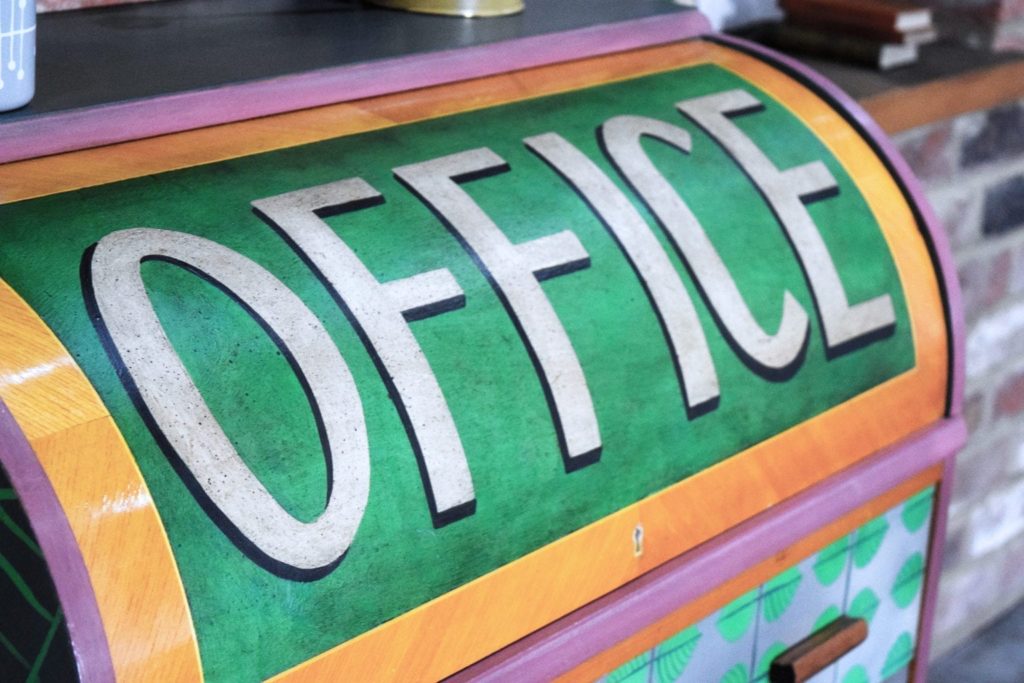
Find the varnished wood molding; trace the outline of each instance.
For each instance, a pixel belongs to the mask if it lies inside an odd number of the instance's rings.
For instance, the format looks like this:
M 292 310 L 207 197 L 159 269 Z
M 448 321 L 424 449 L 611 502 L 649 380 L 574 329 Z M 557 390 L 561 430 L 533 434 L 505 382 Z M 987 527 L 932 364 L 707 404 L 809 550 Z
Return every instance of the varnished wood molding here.
M 861 99 L 862 105 L 888 134 L 893 134 L 974 111 L 984 110 L 1024 98 L 1024 59 L 945 78 L 937 79 L 920 85 L 895 88 Z

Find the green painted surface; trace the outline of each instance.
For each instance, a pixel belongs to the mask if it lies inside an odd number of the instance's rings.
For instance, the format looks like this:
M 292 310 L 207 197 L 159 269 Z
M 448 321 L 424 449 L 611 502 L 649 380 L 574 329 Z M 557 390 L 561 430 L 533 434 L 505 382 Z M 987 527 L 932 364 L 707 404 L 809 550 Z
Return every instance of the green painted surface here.
M 160 509 L 186 587 L 208 679 L 259 679 L 281 671 L 832 407 L 912 367 L 913 348 L 902 289 L 879 228 L 838 161 L 783 107 L 724 69 L 704 65 L 657 76 L 0 207 L 0 273 L 52 327 L 93 382 L 126 437 Z M 373 465 L 369 504 L 353 545 L 339 567 L 320 580 L 303 583 L 282 579 L 256 565 L 219 531 L 185 488 L 131 402 L 86 313 L 78 276 L 85 249 L 113 230 L 142 226 L 172 229 L 210 238 L 255 260 L 288 285 L 324 323 L 355 377 L 366 416 Z M 777 327 L 782 289 L 790 290 L 812 318 L 807 358 L 790 381 L 773 382 L 756 375 L 735 356 L 661 232 L 659 238 L 695 300 L 721 384 L 721 402 L 715 411 L 689 420 L 658 321 L 625 257 L 585 204 L 521 144 L 522 138 L 554 130 L 580 148 L 624 188 L 595 142 L 594 127 L 612 116 L 628 112 L 682 125 L 694 137 L 691 156 L 647 142 L 653 161 L 687 201 L 732 272 L 755 316 L 769 332 Z M 445 266 L 466 292 L 465 308 L 411 324 L 447 398 L 472 470 L 477 502 L 476 514 L 438 529 L 432 526 L 416 461 L 396 411 L 364 346 L 330 297 L 292 250 L 249 211 L 250 200 L 359 175 L 385 195 L 385 205 L 328 220 L 382 283 Z M 286 361 L 247 313 L 207 282 L 167 263 L 149 262 L 142 268 L 150 296 L 171 340 L 239 453 L 285 508 L 304 521 L 316 517 L 326 500 L 325 468 L 308 403 Z M 512 322 L 478 268 L 431 213 L 392 178 L 390 168 L 486 145 L 509 162 L 512 171 L 463 185 L 515 244 L 570 227 L 592 257 L 589 269 L 548 280 L 543 285 L 571 340 L 587 378 L 603 439 L 601 462 L 566 475 L 542 388 Z M 675 101 L 745 87 L 766 104 L 766 111 L 734 119 L 780 169 L 821 159 L 839 182 L 839 195 L 808 206 L 833 256 L 851 302 L 889 294 L 898 317 L 894 335 L 828 362 L 810 292 L 784 234 L 756 190 L 716 143 L 674 111 Z

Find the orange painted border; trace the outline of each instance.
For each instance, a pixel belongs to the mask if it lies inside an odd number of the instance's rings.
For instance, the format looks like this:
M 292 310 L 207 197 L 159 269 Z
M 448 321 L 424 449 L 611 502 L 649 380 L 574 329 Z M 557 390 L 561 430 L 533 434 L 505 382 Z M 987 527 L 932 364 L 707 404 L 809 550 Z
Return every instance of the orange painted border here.
M 790 78 L 751 57 L 722 46 L 696 41 L 496 76 L 457 84 L 0 166 L 3 200 L 12 201 L 478 108 L 701 63 L 716 63 L 757 85 L 786 106 L 818 135 L 852 176 L 883 229 L 905 289 L 917 357 L 917 367 L 833 409 L 434 600 L 279 675 L 275 680 L 443 678 L 537 629 L 942 417 L 945 398 L 947 348 L 940 295 L 928 252 L 905 199 L 872 150 L 828 104 Z M 201 676 L 187 605 L 166 536 L 135 463 L 87 380 L 43 323 L 8 289 L 0 286 L 0 333 L 5 349 L 26 349 L 0 369 L 0 394 L 28 435 L 66 511 L 92 577 L 119 678 Z M 634 557 L 632 531 L 639 522 L 645 527 L 645 552 Z M 97 523 L 91 514 L 116 500 L 131 501 Z M 55 370 L 22 383 L 3 382 L 53 365 Z M 128 562 L 114 563 L 125 546 L 141 549 Z M 79 472 L 71 462 L 89 463 Z
M 182 582 L 161 520 L 129 448 L 98 395 L 66 349 L 30 307 L 4 281 L 0 282 L 0 394 L 37 456 L 64 511 L 88 571 L 107 638 L 115 675 L 119 681 L 198 680 L 202 678 L 198 647 Z

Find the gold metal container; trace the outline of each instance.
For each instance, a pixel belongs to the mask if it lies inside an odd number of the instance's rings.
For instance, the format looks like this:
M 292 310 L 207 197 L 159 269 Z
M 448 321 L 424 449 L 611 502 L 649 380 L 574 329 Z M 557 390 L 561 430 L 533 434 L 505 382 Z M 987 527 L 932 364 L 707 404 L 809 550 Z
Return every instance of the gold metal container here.
M 524 7 L 524 0 L 370 0 L 375 4 L 387 7 L 415 12 L 467 17 L 490 17 L 514 14 L 522 11 Z

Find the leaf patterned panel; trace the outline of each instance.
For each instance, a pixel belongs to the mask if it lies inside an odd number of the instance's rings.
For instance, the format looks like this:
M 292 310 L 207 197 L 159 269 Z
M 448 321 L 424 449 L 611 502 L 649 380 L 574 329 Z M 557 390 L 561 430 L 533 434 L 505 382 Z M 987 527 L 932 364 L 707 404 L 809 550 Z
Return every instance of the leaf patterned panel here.
M 784 651 L 839 616 L 844 604 L 846 583 L 844 579 L 849 565 L 850 537 L 844 537 L 766 583 L 762 592 L 762 607 L 758 630 L 756 653 L 757 665 L 752 679 L 757 683 L 767 683 L 771 662 Z M 832 683 L 835 673 L 829 668 L 810 679 L 812 683 Z
M 869 626 L 868 639 L 833 665 L 811 678 L 811 683 L 898 683 L 906 680 L 907 668 L 914 657 L 934 494 L 930 487 L 860 527 L 712 614 L 616 669 L 601 680 L 611 683 L 767 683 L 770 664 L 781 652 L 845 614 L 865 619 Z
M 671 683 L 675 681 L 700 681 L 704 683 L 749 683 L 753 664 L 754 644 L 760 589 L 756 589 L 739 597 L 715 613 L 671 637 L 653 649 L 626 663 L 603 678 L 604 683 Z
M 934 489 L 926 489 L 854 533 L 853 548 L 854 561 L 849 574 L 847 614 L 865 618 L 869 623 L 868 640 L 838 661 L 839 683 L 881 683 L 894 678 L 899 679 L 912 661 L 916 647 L 928 545 Z M 857 563 L 858 545 L 864 545 L 859 555 L 864 559 L 870 554 L 872 559 Z
M 672 650 L 673 638 L 654 649 L 654 671 L 656 675 L 651 679 L 652 683 L 670 683 L 676 681 L 707 681 L 711 683 L 746 683 L 750 678 L 749 673 L 752 663 L 760 589 L 756 589 L 741 596 L 683 633 L 691 636 L 690 640 L 682 646 L 688 648 L 686 666 L 677 672 L 675 665 L 680 662 L 679 649 Z

